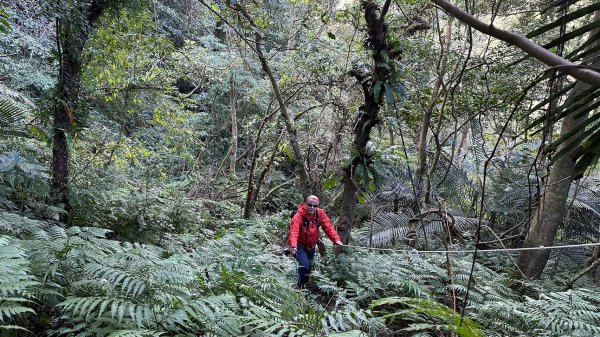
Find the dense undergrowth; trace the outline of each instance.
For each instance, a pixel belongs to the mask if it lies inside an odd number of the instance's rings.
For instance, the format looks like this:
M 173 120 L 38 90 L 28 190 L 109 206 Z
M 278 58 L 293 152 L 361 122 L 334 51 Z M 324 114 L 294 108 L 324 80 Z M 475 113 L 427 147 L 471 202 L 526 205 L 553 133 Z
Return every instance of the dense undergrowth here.
M 374 84 L 387 103 L 369 142 L 369 160 L 353 178 L 361 185 L 350 243 L 342 254 L 316 258 L 309 289 L 295 289 L 296 263 L 284 253 L 290 211 L 304 198 L 297 179 L 297 163 L 289 130 L 295 129 L 313 184 L 334 224 L 341 212 L 342 172 L 356 151 L 352 138 L 365 98 L 359 88 L 370 79 L 366 75 L 359 85 L 347 73 L 373 67 L 360 6 L 333 9 L 331 1 L 246 2 L 264 33 L 263 49 L 294 120 L 294 128 L 285 128 L 265 68 L 247 46 L 246 38 L 260 29 L 244 27 L 236 1 L 218 1 L 203 7 L 203 1 L 56 1 L 7 0 L 0 3 L 0 336 L 125 336 L 272 336 L 591 337 L 600 336 L 600 292 L 595 271 L 572 282 L 592 252 L 589 248 L 554 250 L 541 279 L 526 283 L 518 273 L 513 253 L 470 253 L 480 228 L 480 248 L 521 247 L 545 185 L 547 160 L 539 161 L 542 136 L 524 131 L 539 112 L 513 106 L 515 95 L 546 70 L 530 65 L 513 72 L 513 59 L 496 60 L 496 54 L 513 54 L 488 42 L 491 54 L 465 56 L 474 47 L 464 28 L 441 12 L 429 13 L 438 32 L 404 37 L 404 27 L 425 19 L 421 1 L 391 2 L 397 9 L 387 27 L 393 52 L 385 56 L 395 69 L 393 85 Z M 55 111 L 71 113 L 60 95 L 61 51 L 69 51 L 76 41 L 61 41 L 59 22 L 78 23 L 70 11 L 90 3 L 112 4 L 98 20 L 81 53 L 81 97 L 67 131 L 68 203 L 52 199 L 53 136 L 62 129 L 53 122 Z M 597 243 L 600 236 L 600 180 L 595 169 L 564 192 L 568 205 L 555 244 Z M 422 146 L 429 159 L 427 204 L 415 173 Z M 543 87 L 534 89 L 522 105 L 562 100 Z M 427 105 L 434 121 L 425 144 L 419 140 Z M 524 16 L 512 28 L 526 31 L 546 19 Z M 437 77 L 453 81 L 438 84 L 445 97 L 432 88 Z M 452 254 L 418 252 L 456 248 Z M 464 72 L 444 75 L 440 67 Z M 477 3 L 488 16 L 489 3 Z M 522 4 L 529 14 L 531 1 Z M 243 221 L 244 206 L 251 210 Z
M 282 254 L 289 224 L 289 211 L 247 220 L 239 219 L 239 206 L 229 202 L 200 198 L 190 192 L 202 187 L 204 196 L 228 187 L 228 181 L 208 188 L 192 176 L 167 184 L 153 179 L 140 190 L 134 179 L 108 171 L 94 170 L 81 177 L 72 190 L 72 225 L 67 228 L 56 220 L 63 209 L 45 204 L 49 176 L 34 158 L 8 151 L 0 160 L 2 167 L 2 211 L 0 215 L 0 328 L 4 336 L 391 336 L 598 336 L 600 317 L 598 287 L 590 277 L 579 278 L 572 290 L 564 291 L 566 281 L 580 270 L 577 257 L 585 252 L 554 255 L 544 279 L 527 284 L 515 275 L 514 257 L 505 253 L 479 253 L 471 276 L 472 255 L 459 251 L 470 248 L 477 220 L 457 210 L 450 210 L 460 234 L 455 245 L 458 251 L 451 255 L 423 253 L 403 247 L 404 238 L 411 229 L 409 206 L 415 201 L 402 183 L 369 197 L 361 212 L 370 214 L 369 219 L 354 235 L 358 244 L 368 246 L 368 233 L 373 234 L 372 247 L 394 247 L 404 252 L 353 247 L 336 257 L 331 254 L 316 258 L 310 291 L 294 289 L 296 264 L 293 259 Z M 589 230 L 597 203 L 592 193 L 575 199 L 567 229 L 574 232 Z M 432 249 L 444 249 L 444 232 L 440 220 L 433 216 L 417 231 L 416 240 Z M 452 202 L 453 195 L 441 187 L 435 192 Z M 404 210 L 393 212 L 390 199 L 396 199 Z M 503 198 L 495 198 L 489 207 L 503 208 Z M 523 202 L 513 196 L 509 202 Z
M 597 288 L 588 282 L 585 288 L 563 291 L 556 281 L 552 287 L 549 282 L 515 285 L 507 258 L 501 255 L 483 256 L 476 265 L 466 308 L 464 303 L 472 256 L 457 253 L 447 261 L 447 256 L 404 252 L 389 253 L 371 252 L 359 249 L 336 256 L 330 255 L 316 259 L 312 290 L 294 290 L 294 261 L 280 252 L 288 216 L 280 215 L 252 221 L 222 221 L 220 233 L 204 231 L 205 240 L 197 245 L 181 245 L 186 237 L 172 238 L 168 249 L 156 245 L 124 242 L 108 239 L 109 230 L 92 227 L 64 227 L 5 212 L 0 216 L 1 297 L 0 316 L 4 335 L 123 336 L 193 336 L 197 335 L 236 336 L 294 335 L 301 336 L 389 336 L 441 336 L 451 332 L 463 336 L 593 336 L 600 334 L 598 306 L 600 301 Z

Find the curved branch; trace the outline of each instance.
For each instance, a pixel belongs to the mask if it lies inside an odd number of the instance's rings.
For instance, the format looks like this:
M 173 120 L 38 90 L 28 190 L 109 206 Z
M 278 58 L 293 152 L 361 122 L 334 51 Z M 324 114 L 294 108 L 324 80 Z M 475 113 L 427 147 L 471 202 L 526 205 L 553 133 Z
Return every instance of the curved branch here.
M 390 6 L 391 0 L 386 0 L 382 7 L 380 14 L 380 20 L 383 20 L 388 11 Z
M 594 262 L 579 273 L 571 278 L 566 284 L 563 289 L 565 291 L 571 289 L 572 289 L 573 285 L 578 279 L 592 271 L 592 270 L 600 265 L 600 259 L 598 259 L 594 261 Z
M 596 87 L 600 87 L 600 73 L 580 66 L 551 52 L 534 42 L 521 35 L 503 30 L 487 24 L 483 22 L 446 0 L 431 0 L 437 5 L 453 16 L 470 26 L 485 34 L 499 39 L 517 47 L 529 55 L 546 64 L 553 67 L 558 67 L 560 71 L 573 77 Z

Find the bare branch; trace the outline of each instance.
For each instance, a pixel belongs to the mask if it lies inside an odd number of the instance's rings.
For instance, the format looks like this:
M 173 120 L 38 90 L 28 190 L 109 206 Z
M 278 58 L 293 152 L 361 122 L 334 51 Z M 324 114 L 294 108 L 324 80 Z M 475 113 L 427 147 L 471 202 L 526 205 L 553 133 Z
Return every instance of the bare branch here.
M 453 16 L 481 32 L 499 39 L 519 48 L 527 54 L 548 65 L 553 67 L 557 67 L 562 72 L 593 86 L 600 87 L 600 73 L 586 68 L 581 68 L 576 64 L 551 52 L 534 42 L 521 35 L 496 28 L 483 22 L 446 0 L 431 0 L 433 2 Z

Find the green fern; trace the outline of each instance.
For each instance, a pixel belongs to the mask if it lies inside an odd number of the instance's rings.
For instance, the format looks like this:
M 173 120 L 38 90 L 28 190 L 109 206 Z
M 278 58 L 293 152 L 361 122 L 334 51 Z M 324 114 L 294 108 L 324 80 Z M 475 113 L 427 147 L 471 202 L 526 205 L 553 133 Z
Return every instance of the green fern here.
M 2 98 L 4 99 L 0 99 L 0 136 L 26 137 L 30 136 L 25 127 L 25 121 L 24 123 L 25 116 L 21 110 L 13 101 L 6 98 Z M 2 23 L 1 12 L 0 14 L 0 30 L 2 26 L 1 23 Z
M 11 28 L 11 26 L 9 22 L 8 23 L 9 16 L 5 9 L 4 8 L 0 8 L 0 32 L 4 33 L 8 32 Z
M 37 284 L 34 277 L 29 274 L 28 263 L 25 252 L 19 244 L 13 240 L 4 236 L 0 236 L 0 331 L 4 329 L 26 329 L 17 323 L 23 316 L 35 314 L 34 310 L 26 305 L 32 305 L 32 296 L 30 289 Z
M 530 335 L 544 331 L 551 336 L 595 336 L 599 334 L 598 322 L 600 322 L 600 315 L 597 310 L 600 297 L 595 292 L 583 289 L 574 291 L 542 294 L 539 299 L 525 298 L 525 302 L 513 301 L 505 301 L 491 302 L 481 306 L 477 313 L 478 318 L 489 322 L 489 330 L 497 335 L 508 332 L 518 335 Z
M 149 336 L 153 337 L 157 337 L 161 336 L 165 334 L 165 332 L 156 331 L 148 330 L 119 330 L 121 331 L 116 331 L 108 335 L 108 337 L 145 337 Z
M 402 330 L 414 332 L 426 330 L 441 330 L 450 331 L 462 337 L 481 337 L 485 336 L 482 326 L 471 319 L 464 317 L 447 307 L 437 302 L 425 299 L 390 297 L 374 301 L 371 308 L 386 306 L 386 307 L 400 305 L 408 307 L 409 308 L 385 314 L 383 317 L 387 319 L 393 319 L 400 318 L 410 321 L 409 326 Z
M 373 301 L 392 298 L 403 300 L 379 305 L 399 321 L 414 335 L 425 336 L 447 331 L 463 336 L 478 336 L 482 331 L 491 336 L 565 335 L 593 336 L 598 322 L 597 307 L 600 303 L 597 292 L 579 290 L 568 293 L 548 293 L 539 297 L 539 287 L 529 286 L 524 301 L 508 287 L 510 264 L 502 263 L 503 255 L 487 256 L 481 260 L 487 265 L 476 263 L 472 279 L 469 272 L 473 257 L 457 254 L 448 262 L 445 256 L 411 253 L 379 253 L 363 252 L 315 259 L 313 278 L 318 286 L 317 294 L 302 293 L 289 287 L 294 275 L 292 260 L 271 254 L 263 239 L 271 227 L 267 222 L 257 222 L 252 226 L 243 226 L 201 246 L 191 254 L 172 253 L 153 245 L 125 243 L 107 239 L 108 230 L 73 226 L 68 229 L 22 218 L 13 231 L 9 224 L 19 218 L 0 213 L 0 228 L 23 238 L 18 244 L 31 267 L 29 274 L 36 274 L 44 283 L 15 288 L 10 298 L 23 298 L 25 302 L 13 301 L 27 309 L 32 298 L 60 313 L 61 324 L 52 333 L 75 336 L 140 336 L 167 335 L 250 336 L 283 335 L 312 336 L 363 332 L 371 336 L 390 334 L 382 318 L 373 316 L 366 306 Z M 469 298 L 462 327 L 458 327 L 457 314 L 446 306 L 453 300 L 462 307 L 470 280 Z M 10 309 L 11 318 L 4 325 L 27 327 L 24 319 L 30 312 L 17 313 Z M 573 313 L 569 319 L 557 322 L 566 312 Z M 453 271 L 451 278 L 447 272 L 450 265 Z M 18 241 L 9 241 L 9 247 Z

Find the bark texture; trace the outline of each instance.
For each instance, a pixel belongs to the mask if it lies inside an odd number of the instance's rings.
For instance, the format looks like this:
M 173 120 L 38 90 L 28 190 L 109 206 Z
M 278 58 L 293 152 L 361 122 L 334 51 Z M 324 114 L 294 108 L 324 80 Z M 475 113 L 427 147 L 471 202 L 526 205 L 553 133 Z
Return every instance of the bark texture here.
M 237 158 L 238 142 L 237 119 L 237 95 L 235 85 L 235 74 L 231 74 L 230 79 L 230 97 L 231 119 L 231 143 L 229 172 L 230 178 L 234 179 L 236 175 L 236 166 Z
M 387 38 L 387 30 L 384 19 L 390 4 L 390 0 L 386 0 L 380 11 L 376 4 L 371 1 L 363 0 L 361 6 L 364 12 L 368 32 L 367 47 L 373 51 L 373 74 L 361 73 L 358 69 L 350 72 L 361 84 L 364 96 L 364 104 L 361 108 L 358 118 L 354 126 L 354 136 L 353 145 L 357 153 L 350 163 L 344 170 L 344 188 L 342 194 L 342 202 L 337 230 L 344 245 L 349 242 L 359 189 L 354 178 L 357 165 L 362 165 L 365 172 L 371 160 L 367 146 L 372 128 L 379 122 L 379 114 L 384 92 L 384 85 L 389 75 L 389 68 L 380 65 L 386 64 L 383 54 L 388 51 Z M 375 91 L 376 85 L 380 88 L 379 92 Z M 366 78 L 372 75 L 371 79 Z
M 572 158 L 576 148 L 576 147 L 559 158 L 551 168 L 547 185 L 541 199 L 531 226 L 528 232 L 523 247 L 550 246 L 554 245 L 554 239 L 566 213 L 568 193 L 573 179 L 575 164 Z M 588 117 L 588 113 L 579 113 L 587 110 L 591 102 L 586 96 L 576 101 L 578 95 L 591 87 L 582 81 L 578 81 L 567 97 L 563 107 L 567 107 L 576 104 L 581 104 L 580 108 L 562 119 L 561 136 L 574 133 L 570 139 L 575 139 L 584 132 L 584 123 Z M 517 262 L 519 268 L 527 278 L 536 278 L 540 277 L 546 265 L 550 255 L 550 250 L 531 250 L 521 252 Z M 600 66 L 600 59 L 596 59 L 591 66 L 595 67 Z M 595 15 L 595 21 L 600 20 L 600 10 Z M 589 48 L 593 48 L 598 45 L 598 41 L 590 44 Z M 570 142 L 566 141 L 558 150 L 568 146 Z M 595 38 L 595 32 L 591 32 L 590 38 Z M 592 59 L 593 55 L 587 58 L 584 62 Z M 598 51 L 593 54 L 598 55 Z
M 67 135 L 74 121 L 75 113 L 79 107 L 80 99 L 80 87 L 82 64 L 81 58 L 85 44 L 89 37 L 93 26 L 107 5 L 107 1 L 100 1 L 83 2 L 76 6 L 71 6 L 73 13 L 60 13 L 56 21 L 57 47 L 59 54 L 59 76 L 57 84 L 57 100 L 53 118 L 52 182 L 51 187 L 51 198 L 54 204 L 63 205 L 66 211 L 60 218 L 61 222 L 68 224 L 69 201 L 68 194 L 69 164 L 69 154 L 67 140 Z

